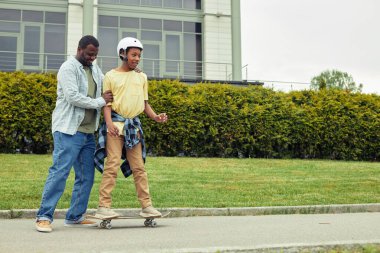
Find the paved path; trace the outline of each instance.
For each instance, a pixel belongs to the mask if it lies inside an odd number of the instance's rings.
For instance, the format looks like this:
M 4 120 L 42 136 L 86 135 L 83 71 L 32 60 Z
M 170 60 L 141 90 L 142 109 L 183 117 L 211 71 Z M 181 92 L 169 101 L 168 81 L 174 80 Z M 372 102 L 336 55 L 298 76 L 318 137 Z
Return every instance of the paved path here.
M 64 227 L 62 218 L 55 220 L 53 233 L 40 233 L 35 231 L 33 219 L 0 219 L 1 226 L 0 233 L 0 252 L 12 252 L 45 253 L 49 252 L 68 253 L 88 252 L 92 253 L 141 252 L 215 252 L 258 252 L 258 249 L 282 247 L 329 245 L 375 243 L 380 244 L 380 212 L 375 213 L 316 214 L 300 215 L 234 216 L 182 217 L 161 219 L 157 220 L 158 226 L 154 228 L 144 228 L 142 219 L 113 221 L 113 226 L 111 230 L 96 228 L 72 228 Z

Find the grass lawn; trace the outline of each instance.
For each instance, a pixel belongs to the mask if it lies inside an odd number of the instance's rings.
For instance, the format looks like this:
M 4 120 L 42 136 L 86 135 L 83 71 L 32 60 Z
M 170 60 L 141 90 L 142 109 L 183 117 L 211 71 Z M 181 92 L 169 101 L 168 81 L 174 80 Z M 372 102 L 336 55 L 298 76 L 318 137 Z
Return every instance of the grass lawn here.
M 148 173 L 151 193 L 154 205 L 159 208 L 182 207 L 243 207 L 342 204 L 380 203 L 380 163 L 368 162 L 355 162 L 315 160 L 239 159 L 199 158 L 160 157 L 147 157 L 146 168 Z M 39 207 L 43 188 L 52 159 L 52 155 L 20 155 L 0 154 L 0 209 L 15 209 L 28 208 L 35 209 Z M 113 193 L 113 208 L 135 208 L 139 207 L 132 178 L 125 179 L 120 172 Z M 68 208 L 70 201 L 74 175 L 72 171 L 67 182 L 66 190 L 60 200 L 57 208 Z M 101 174 L 97 172 L 88 208 L 96 208 L 98 201 L 98 191 Z

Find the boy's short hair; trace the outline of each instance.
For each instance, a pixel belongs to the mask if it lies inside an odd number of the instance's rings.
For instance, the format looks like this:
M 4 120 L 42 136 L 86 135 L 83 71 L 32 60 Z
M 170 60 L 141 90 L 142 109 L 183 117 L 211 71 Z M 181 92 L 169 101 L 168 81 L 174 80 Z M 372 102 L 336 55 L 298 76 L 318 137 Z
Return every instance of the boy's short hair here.
M 91 44 L 96 47 L 98 48 L 99 47 L 99 43 L 97 39 L 93 36 L 91 35 L 86 35 L 82 37 L 79 42 L 78 45 L 79 48 L 84 49 L 89 45 Z

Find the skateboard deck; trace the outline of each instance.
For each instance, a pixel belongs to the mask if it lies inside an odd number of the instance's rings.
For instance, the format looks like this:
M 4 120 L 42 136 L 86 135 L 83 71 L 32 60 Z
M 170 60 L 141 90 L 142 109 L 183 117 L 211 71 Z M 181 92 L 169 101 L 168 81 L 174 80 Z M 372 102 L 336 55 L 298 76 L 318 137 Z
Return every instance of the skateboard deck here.
M 153 219 L 163 218 L 167 217 L 170 213 L 170 211 L 169 211 L 162 213 L 162 215 L 158 217 L 144 217 L 139 215 L 133 216 L 121 216 L 113 218 L 101 218 L 97 216 L 93 215 L 89 215 L 85 216 L 89 219 L 92 219 L 101 220 L 99 227 L 104 228 L 110 229 L 112 228 L 111 221 L 114 219 L 145 219 L 144 224 L 147 227 L 155 227 L 157 224 L 155 220 Z

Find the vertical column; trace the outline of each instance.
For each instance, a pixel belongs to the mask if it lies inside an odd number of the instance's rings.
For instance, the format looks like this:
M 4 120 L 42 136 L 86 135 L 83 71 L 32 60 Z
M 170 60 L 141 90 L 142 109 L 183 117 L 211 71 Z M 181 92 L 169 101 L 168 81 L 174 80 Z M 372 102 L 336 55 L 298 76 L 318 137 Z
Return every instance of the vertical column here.
M 82 0 L 68 0 L 68 7 L 67 40 L 67 54 L 70 55 L 75 55 L 77 50 L 78 44 L 78 42 L 83 35 L 83 9 Z
M 232 19 L 231 17 L 232 37 L 232 61 L 233 75 L 232 77 L 234 81 L 241 81 L 242 79 L 242 73 L 241 44 L 241 25 L 240 4 L 240 0 L 231 0 L 231 11 Z
M 93 35 L 93 31 L 94 15 L 94 0 L 83 0 L 83 35 Z

